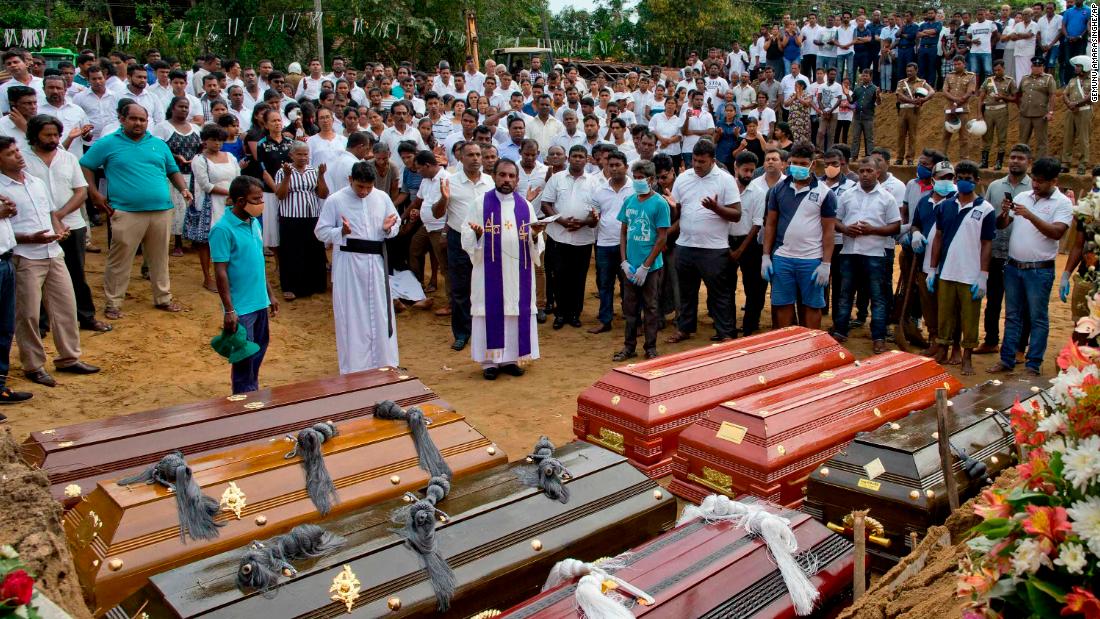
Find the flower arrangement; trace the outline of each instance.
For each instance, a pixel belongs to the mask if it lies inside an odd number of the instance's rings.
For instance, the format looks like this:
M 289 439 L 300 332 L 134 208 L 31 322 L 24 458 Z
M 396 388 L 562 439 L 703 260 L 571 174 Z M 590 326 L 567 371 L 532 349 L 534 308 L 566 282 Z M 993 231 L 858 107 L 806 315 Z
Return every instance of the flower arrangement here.
M 1 545 L 0 550 L 0 617 L 21 617 L 29 619 L 37 619 L 41 616 L 31 602 L 35 594 L 34 587 L 34 578 L 28 573 L 20 559 L 18 553 L 9 545 Z
M 1078 198 L 1074 207 L 1074 214 L 1084 227 L 1084 245 L 1082 259 L 1087 269 L 1083 277 L 1084 281 L 1090 284 L 1092 292 L 1096 292 L 1100 287 L 1100 273 L 1097 269 L 1100 258 L 1100 179 L 1096 179 L 1097 190 L 1086 192 Z
M 1100 618 L 1100 470 L 1100 350 L 1069 343 L 1058 356 L 1059 373 L 1048 392 L 1049 397 L 1033 398 L 1023 405 L 1018 400 L 1011 411 L 1011 420 L 1021 455 L 1016 487 L 984 491 L 973 509 L 984 520 L 974 528 L 975 537 L 968 541 L 969 553 L 958 565 L 957 595 L 968 598 L 965 618 L 1073 617 Z

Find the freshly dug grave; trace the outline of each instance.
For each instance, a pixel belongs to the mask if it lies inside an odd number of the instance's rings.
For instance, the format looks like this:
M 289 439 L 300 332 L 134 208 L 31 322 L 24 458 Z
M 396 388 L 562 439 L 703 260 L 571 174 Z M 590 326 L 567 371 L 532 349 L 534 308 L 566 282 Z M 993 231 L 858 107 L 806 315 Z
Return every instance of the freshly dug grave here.
M 76 619 L 91 619 L 91 615 L 84 602 L 61 522 L 62 507 L 49 494 L 46 474 L 25 466 L 20 457 L 18 446 L 9 428 L 0 435 L 0 528 L 0 545 L 11 545 L 20 555 L 21 559 L 36 579 L 36 589 L 50 599 Z
M 912 553 L 874 583 L 864 596 L 840 615 L 840 619 L 924 619 L 932 617 L 960 617 L 966 600 L 956 597 L 956 567 L 967 550 L 965 543 L 969 536 L 968 532 L 982 520 L 973 513 L 975 498 L 965 503 L 949 517 L 945 525 L 930 528 L 923 539 Z M 998 477 L 993 487 L 1006 488 L 1017 482 L 1016 469 L 1008 469 Z

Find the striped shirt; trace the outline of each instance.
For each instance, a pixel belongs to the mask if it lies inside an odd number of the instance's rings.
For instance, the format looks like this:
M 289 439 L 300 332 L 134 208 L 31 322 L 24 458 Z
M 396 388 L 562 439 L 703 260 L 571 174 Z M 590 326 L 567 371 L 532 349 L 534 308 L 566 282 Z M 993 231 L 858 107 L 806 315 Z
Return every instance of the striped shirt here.
M 279 216 L 291 218 L 317 218 L 320 213 L 320 203 L 316 193 L 318 181 L 318 175 L 316 169 L 307 165 L 303 172 L 292 166 L 288 193 L 284 199 L 279 200 Z M 279 169 L 274 179 L 277 187 L 281 184 L 285 175 L 283 169 Z

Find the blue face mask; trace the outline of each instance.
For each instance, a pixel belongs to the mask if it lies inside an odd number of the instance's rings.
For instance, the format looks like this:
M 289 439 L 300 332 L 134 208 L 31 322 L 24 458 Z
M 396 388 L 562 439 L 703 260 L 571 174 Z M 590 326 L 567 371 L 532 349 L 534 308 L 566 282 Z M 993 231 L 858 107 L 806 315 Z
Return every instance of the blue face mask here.
M 932 170 L 929 168 L 922 165 L 918 165 L 916 169 L 916 173 L 918 178 L 922 180 L 926 180 L 932 176 Z
M 938 195 L 945 196 L 955 191 L 956 189 L 954 182 L 949 179 L 935 180 L 933 189 Z
M 801 181 L 808 179 L 810 175 L 810 171 L 808 167 L 795 165 L 789 165 L 789 174 L 794 180 Z
M 958 180 L 957 185 L 958 191 L 962 194 L 971 194 L 975 190 L 976 186 L 975 182 L 967 180 Z
M 650 193 L 651 190 L 648 181 L 644 179 L 633 179 L 632 183 L 634 191 L 637 195 L 644 195 Z

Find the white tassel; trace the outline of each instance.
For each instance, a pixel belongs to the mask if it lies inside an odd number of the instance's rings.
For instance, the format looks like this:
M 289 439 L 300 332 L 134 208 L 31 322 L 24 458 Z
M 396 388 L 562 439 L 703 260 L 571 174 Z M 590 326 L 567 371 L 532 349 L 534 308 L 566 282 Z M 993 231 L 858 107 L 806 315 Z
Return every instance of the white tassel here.
M 737 526 L 763 538 L 779 569 L 798 615 L 803 616 L 810 614 L 820 594 L 793 557 L 798 548 L 797 540 L 787 519 L 774 515 L 757 505 L 736 502 L 723 495 L 710 495 L 703 500 L 700 506 L 689 505 L 683 512 L 677 526 L 701 517 L 707 523 L 731 521 Z
M 624 555 L 615 558 L 602 560 L 598 564 L 585 562 L 574 559 L 566 559 L 554 565 L 542 589 L 546 591 L 579 578 L 575 593 L 575 600 L 587 619 L 628 619 L 634 617 L 633 613 L 618 600 L 604 594 L 602 584 L 609 580 L 615 583 L 618 596 L 636 599 L 647 605 L 655 604 L 653 597 L 622 579 L 608 573 L 608 571 L 625 567 Z
M 604 595 L 601 586 L 603 578 L 593 573 L 582 577 L 578 583 L 575 594 L 575 600 L 587 619 L 634 619 L 634 614 L 624 606 Z

